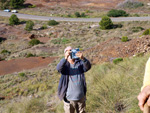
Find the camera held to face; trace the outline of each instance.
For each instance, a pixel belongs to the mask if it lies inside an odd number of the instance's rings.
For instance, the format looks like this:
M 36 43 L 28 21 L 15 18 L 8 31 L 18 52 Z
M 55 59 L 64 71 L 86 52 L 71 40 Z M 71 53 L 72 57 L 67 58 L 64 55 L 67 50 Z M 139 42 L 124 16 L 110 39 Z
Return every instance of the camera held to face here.
M 78 59 L 78 56 L 77 58 L 76 53 L 80 51 L 79 48 L 75 48 L 77 49 L 72 49 L 71 52 L 71 59 Z

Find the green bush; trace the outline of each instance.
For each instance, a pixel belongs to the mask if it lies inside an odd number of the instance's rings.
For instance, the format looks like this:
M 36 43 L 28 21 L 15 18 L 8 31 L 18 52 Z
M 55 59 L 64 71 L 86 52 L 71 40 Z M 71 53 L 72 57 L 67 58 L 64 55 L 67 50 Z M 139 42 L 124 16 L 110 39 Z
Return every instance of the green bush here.
M 60 23 L 54 20 L 49 20 L 48 23 L 48 25 L 52 26 L 57 25 Z
M 13 13 L 9 19 L 9 24 L 12 25 L 18 25 L 19 24 L 19 20 L 17 16 L 14 14 Z
M 75 12 L 74 16 L 75 15 L 77 17 L 81 17 L 80 13 L 79 12 Z
M 111 19 L 107 16 L 102 17 L 102 20 L 99 22 L 100 28 L 106 30 L 104 29 L 109 29 L 113 28 L 113 23 Z
M 128 41 L 128 37 L 127 36 L 123 36 L 121 39 L 122 42 L 127 42 Z
M 142 35 L 150 35 L 150 29 L 146 29 L 143 33 Z
M 35 5 L 29 5 L 28 8 L 35 8 L 37 6 Z
M 110 10 L 107 14 L 107 16 L 112 17 L 116 17 L 125 16 L 125 17 L 129 15 L 125 12 L 127 11 L 121 10 L 111 9 L 113 10 Z
M 29 31 L 33 30 L 34 22 L 30 20 L 26 22 L 26 25 L 25 30 Z
M 38 39 L 31 39 L 33 40 L 29 41 L 29 45 L 33 45 L 31 46 L 37 45 L 41 43 Z
M 31 57 L 33 57 L 36 56 L 31 53 L 28 53 L 26 57 L 26 58 Z
M 116 64 L 124 60 L 122 59 L 124 58 L 117 58 L 113 60 L 113 63 Z
M 45 24 L 40 28 L 43 29 L 47 29 L 47 25 Z
M 5 49 L 1 51 L 1 54 L 10 54 L 11 52 L 7 50 L 5 50 Z
M 25 73 L 21 72 L 23 73 L 19 73 L 20 78 L 21 77 L 25 77 L 26 76 Z

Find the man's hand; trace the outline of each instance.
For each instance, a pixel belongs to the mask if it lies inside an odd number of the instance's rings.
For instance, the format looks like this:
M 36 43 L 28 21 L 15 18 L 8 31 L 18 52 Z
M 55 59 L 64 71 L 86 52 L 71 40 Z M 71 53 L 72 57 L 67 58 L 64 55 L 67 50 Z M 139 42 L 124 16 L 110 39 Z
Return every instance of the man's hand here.
M 69 55 L 70 57 L 71 51 L 67 50 L 65 53 L 65 59 L 68 59 Z
M 144 105 L 146 102 L 147 100 L 147 105 L 150 106 L 150 86 L 148 86 L 144 87 L 144 88 L 138 96 L 137 99 L 138 97 L 139 103 L 140 104 L 138 104 L 141 110 L 143 111 L 144 109 Z
M 82 61 L 84 58 L 83 53 L 80 51 L 76 53 L 76 56 L 80 58 Z

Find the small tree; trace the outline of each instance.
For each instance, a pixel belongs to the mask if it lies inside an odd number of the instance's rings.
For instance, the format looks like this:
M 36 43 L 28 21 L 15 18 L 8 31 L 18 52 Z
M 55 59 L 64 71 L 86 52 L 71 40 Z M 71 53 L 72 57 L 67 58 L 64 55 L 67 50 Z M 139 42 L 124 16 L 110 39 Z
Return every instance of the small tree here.
M 14 14 L 13 13 L 9 19 L 9 24 L 12 25 L 18 25 L 19 24 L 19 20 L 17 16 Z
M 25 30 L 29 31 L 33 30 L 34 22 L 30 20 L 26 22 L 26 25 Z
M 79 12 L 75 12 L 75 16 L 77 17 L 81 17 L 81 16 Z
M 106 30 L 104 29 L 109 29 L 113 28 L 113 23 L 111 19 L 107 16 L 102 17 L 102 20 L 99 22 L 100 28 Z
M 25 1 L 26 0 L 10 0 L 10 6 L 13 8 L 20 8 L 22 6 Z

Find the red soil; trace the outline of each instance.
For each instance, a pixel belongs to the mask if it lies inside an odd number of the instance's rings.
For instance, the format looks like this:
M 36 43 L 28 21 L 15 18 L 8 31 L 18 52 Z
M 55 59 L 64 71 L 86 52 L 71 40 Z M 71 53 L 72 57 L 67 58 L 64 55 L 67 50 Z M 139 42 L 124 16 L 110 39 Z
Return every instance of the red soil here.
M 51 63 L 57 58 L 55 57 L 49 57 L 45 58 L 39 57 L 29 57 L 31 58 L 16 59 L 11 60 L 7 61 L 0 61 L 0 75 L 11 74 L 9 73 L 19 72 L 24 70 L 33 69 L 40 67 L 42 67 L 46 66 L 50 63 Z

